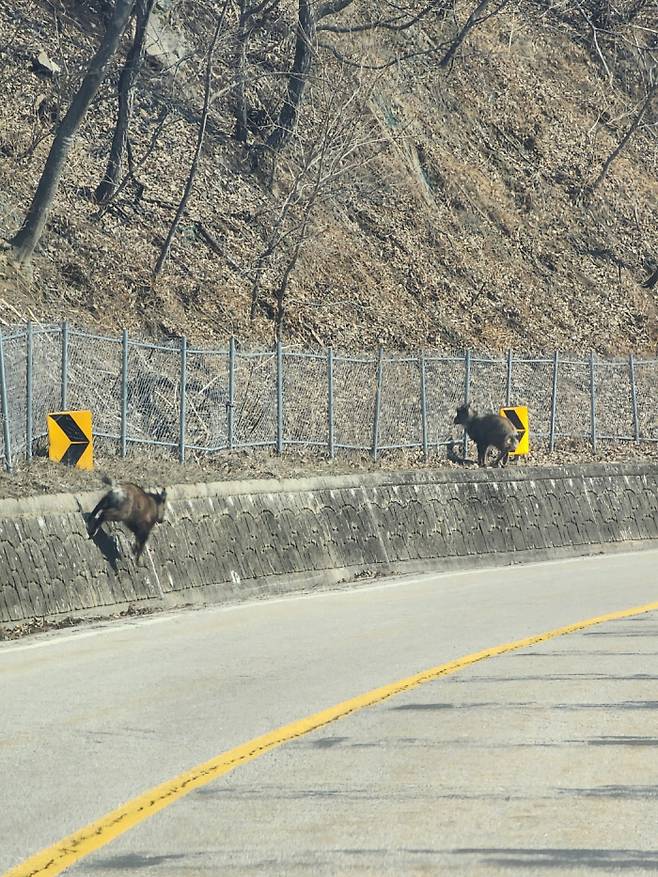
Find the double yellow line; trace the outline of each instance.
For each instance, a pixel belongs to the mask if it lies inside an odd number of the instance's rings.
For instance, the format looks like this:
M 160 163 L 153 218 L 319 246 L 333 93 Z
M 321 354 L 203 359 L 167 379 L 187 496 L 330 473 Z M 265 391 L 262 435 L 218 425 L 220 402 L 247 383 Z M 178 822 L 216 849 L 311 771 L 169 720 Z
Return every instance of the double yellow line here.
M 153 788 L 31 857 L 7 872 L 3 877 L 53 877 L 186 795 L 283 744 L 389 698 L 453 673 L 478 662 L 607 622 L 628 618 L 658 609 L 658 601 L 640 606 L 595 617 L 533 636 L 480 651 L 432 668 L 388 685 L 383 686 L 297 721 L 288 724 L 227 751 Z

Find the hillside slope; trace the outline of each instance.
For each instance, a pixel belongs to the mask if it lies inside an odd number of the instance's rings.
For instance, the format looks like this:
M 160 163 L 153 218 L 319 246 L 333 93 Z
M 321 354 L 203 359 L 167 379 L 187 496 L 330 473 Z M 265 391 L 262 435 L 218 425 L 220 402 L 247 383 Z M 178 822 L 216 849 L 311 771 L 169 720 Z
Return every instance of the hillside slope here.
M 486 19 L 470 34 L 450 67 L 440 68 L 426 46 L 448 41 L 472 9 L 460 2 L 451 15 L 423 20 L 403 34 L 337 35 L 332 45 L 365 65 L 356 71 L 324 51 L 324 89 L 335 80 L 349 104 L 350 89 L 370 138 L 339 185 L 319 199 L 288 288 L 282 337 L 286 343 L 312 346 L 464 349 L 538 351 L 550 349 L 656 353 L 658 326 L 656 290 L 640 285 L 658 260 L 658 149 L 655 125 L 647 124 L 634 136 L 590 199 L 581 196 L 630 125 L 643 94 L 618 51 L 612 86 L 593 49 L 563 20 L 536 6 L 519 2 Z M 214 71 L 216 89 L 224 93 L 214 104 L 196 184 L 163 274 L 155 286 L 150 275 L 185 182 L 196 137 L 203 90 L 203 53 L 212 33 L 212 10 L 200 15 L 188 2 L 159 3 L 157 40 L 168 40 L 169 64 L 152 52 L 138 84 L 130 136 L 140 191 L 132 180 L 103 214 L 88 196 L 103 175 L 115 111 L 118 58 L 75 143 L 30 280 L 0 264 L 0 316 L 6 324 L 31 318 L 47 322 L 68 318 L 81 325 L 131 329 L 152 336 L 186 334 L 197 343 L 237 336 L 243 344 L 272 342 L 274 293 L 282 268 L 269 261 L 254 319 L 249 316 L 257 254 L 266 247 L 271 220 L 285 196 L 252 162 L 250 151 L 232 137 L 230 32 L 225 35 Z M 0 9 L 0 236 L 9 237 L 22 221 L 50 146 L 52 118 L 44 118 L 43 105 L 66 107 L 102 30 L 98 8 L 82 0 L 19 0 Z M 285 70 L 294 34 L 294 3 L 280 2 L 275 33 L 256 33 L 253 52 L 279 46 L 269 66 Z M 311 84 L 301 113 L 298 152 L 322 105 L 322 82 Z M 55 78 L 36 74 L 31 61 L 42 50 L 63 69 Z M 411 56 L 372 74 L 365 87 L 366 68 L 384 66 L 397 54 Z M 656 122 L 652 106 L 645 121 Z

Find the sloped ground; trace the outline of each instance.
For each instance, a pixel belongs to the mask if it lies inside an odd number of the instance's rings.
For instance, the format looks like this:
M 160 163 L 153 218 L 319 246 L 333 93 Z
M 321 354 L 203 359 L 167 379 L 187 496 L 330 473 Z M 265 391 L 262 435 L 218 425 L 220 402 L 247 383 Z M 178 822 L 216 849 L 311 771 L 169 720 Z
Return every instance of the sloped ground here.
M 431 470 L 461 467 L 447 459 L 443 448 L 440 453 L 432 452 L 427 462 L 418 452 L 384 452 L 376 462 L 366 453 L 341 453 L 334 461 L 325 456 L 288 450 L 280 457 L 267 450 L 225 452 L 209 457 L 199 456 L 182 465 L 169 456 L 147 456 L 131 453 L 125 461 L 104 451 L 95 455 L 95 471 L 85 471 L 74 469 L 38 457 L 29 465 L 19 463 L 12 475 L 0 468 L 0 497 L 19 497 L 32 494 L 93 491 L 105 489 L 100 477 L 105 473 L 112 477 L 155 487 L 175 484 L 270 478 L 280 479 L 326 475 L 352 474 L 358 472 L 415 469 Z M 632 443 L 600 444 L 595 453 L 587 442 L 576 440 L 562 440 L 552 454 L 546 449 L 533 449 L 527 457 L 510 461 L 508 467 L 544 466 L 599 462 L 658 461 L 658 443 L 636 445 Z M 469 457 L 474 457 L 474 446 L 470 445 Z
M 567 29 L 525 3 L 509 14 L 494 16 L 471 34 L 451 70 L 440 70 L 430 56 L 420 55 L 376 75 L 361 114 L 386 146 L 374 161 L 357 168 L 333 199 L 324 200 L 290 286 L 284 343 L 306 347 L 415 349 L 537 352 L 552 351 L 658 354 L 657 293 L 640 285 L 658 258 L 658 152 L 655 128 L 638 132 L 589 203 L 579 196 L 624 134 L 638 100 L 611 90 L 594 57 Z M 264 309 L 249 320 L 251 279 L 257 252 L 265 242 L 267 210 L 276 208 L 278 194 L 250 164 L 248 152 L 231 138 L 232 120 L 227 99 L 215 104 L 196 186 L 163 276 L 154 288 L 150 275 L 183 187 L 195 141 L 201 97 L 201 54 L 210 36 L 211 20 L 182 0 L 158 21 L 180 34 L 183 56 L 174 66 L 147 64 L 138 89 L 131 138 L 142 198 L 130 182 L 104 213 L 88 197 L 103 175 L 115 112 L 115 74 L 102 88 L 74 146 L 45 235 L 35 257 L 32 278 L 17 276 L 0 254 L 0 322 L 59 321 L 156 338 L 186 334 L 194 344 L 222 343 L 233 333 L 244 346 L 271 344 L 274 324 Z M 0 238 L 16 231 L 28 206 L 52 140 L 43 107 L 65 109 L 98 39 L 98 13 L 92 2 L 65 0 L 55 6 L 36 0 L 20 0 L 0 7 Z M 266 452 L 204 459 L 180 468 L 170 460 L 99 458 L 99 469 L 150 484 L 246 477 L 280 477 L 383 467 L 453 465 L 444 460 L 397 454 L 374 464 L 366 455 L 327 461 L 300 454 L 277 458 Z M 55 467 L 42 460 L 10 477 L 0 474 L 0 496 L 100 487 L 98 475 Z M 586 444 L 561 441 L 554 455 L 533 451 L 528 463 L 656 458 L 657 446 L 626 444 L 604 447 L 594 455 Z M 352 53 L 373 66 L 385 62 L 400 48 L 391 35 L 364 37 Z M 435 21 L 415 34 L 419 49 L 451 38 L 457 25 Z M 63 68 L 55 80 L 36 75 L 31 60 L 42 49 Z M 231 65 L 226 59 L 214 69 L 218 88 L 227 84 Z M 279 46 L 282 58 L 290 48 L 290 32 Z
M 641 133 L 618 160 L 588 207 L 573 195 L 597 173 L 629 123 L 586 50 L 576 45 L 568 33 L 520 6 L 513 14 L 494 16 L 472 34 L 449 73 L 421 56 L 380 75 L 366 109 L 391 144 L 333 203 L 325 204 L 291 283 L 285 338 L 291 344 L 368 348 L 382 342 L 389 347 L 537 351 L 550 349 L 656 353 L 656 295 L 639 285 L 658 254 L 658 155 L 654 133 Z M 106 83 L 77 140 L 28 286 L 5 268 L 0 291 L 0 316 L 7 321 L 72 319 L 81 326 L 126 327 L 154 336 L 184 333 L 198 343 L 235 334 L 244 343 L 270 343 L 273 323 L 263 312 L 250 324 L 248 272 L 264 234 L 258 213 L 274 199 L 231 134 L 231 120 L 224 103 L 216 109 L 194 194 L 164 275 L 154 291 L 149 276 L 183 185 L 195 137 L 200 97 L 197 69 L 183 63 L 172 73 L 150 67 L 140 85 L 131 136 L 137 162 L 148 152 L 161 106 L 175 107 L 137 174 L 146 189 L 137 205 L 130 185 L 100 220 L 87 194 L 103 174 L 114 111 L 113 82 Z M 14 232 L 27 206 L 52 140 L 34 108 L 41 95 L 64 106 L 92 50 L 95 15 L 81 3 L 71 0 L 57 9 L 36 0 L 20 0 L 0 12 L 0 234 Z M 30 58 L 43 48 L 64 70 L 56 82 L 35 75 Z M 184 35 L 187 48 L 201 47 L 208 38 L 208 23 L 202 17 Z M 369 37 L 361 45 L 365 61 L 379 62 L 392 47 Z M 449 24 L 419 33 L 418 40 L 449 36 L 455 25 Z M 198 221 L 219 244 L 225 256 L 213 252 L 198 233 Z M 180 27 L 192 20 L 181 3 L 174 24 Z M 219 66 L 220 85 L 229 74 Z

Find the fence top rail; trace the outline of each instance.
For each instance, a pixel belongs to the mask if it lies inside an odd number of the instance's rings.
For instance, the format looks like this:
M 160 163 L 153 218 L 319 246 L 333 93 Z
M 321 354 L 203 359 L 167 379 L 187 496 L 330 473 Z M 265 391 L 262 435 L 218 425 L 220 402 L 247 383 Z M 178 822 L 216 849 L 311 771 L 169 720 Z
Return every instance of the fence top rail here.
M 629 369 L 629 363 L 628 359 L 601 359 L 597 358 L 594 362 L 596 369 L 618 369 L 626 371 Z M 638 360 L 634 360 L 634 365 L 637 365 Z
M 41 334 L 50 334 L 57 335 L 61 334 L 61 325 L 57 324 L 46 324 L 36 323 L 32 322 L 32 335 Z
M 73 328 L 69 328 L 68 333 L 69 337 L 81 337 L 96 341 L 104 341 L 119 344 L 121 343 L 121 336 L 113 336 L 102 334 L 91 333 Z
M 188 356 L 192 355 L 213 356 L 221 356 L 228 357 L 230 354 L 228 348 L 210 348 L 188 347 L 187 352 Z
M 570 356 L 562 353 L 559 358 L 559 366 L 561 367 L 566 365 L 579 366 L 586 368 L 590 368 L 590 361 L 589 357 L 582 357 Z
M 629 361 L 628 356 L 622 357 L 605 357 L 595 353 L 591 359 L 589 354 L 583 357 L 578 357 L 574 355 L 568 355 L 559 353 L 559 365 L 574 365 L 589 368 L 592 362 L 598 368 L 609 367 L 624 368 L 628 368 Z M 646 360 L 647 363 L 658 364 L 658 359 Z M 634 364 L 638 364 L 639 360 L 634 358 Z
M 235 354 L 236 358 L 249 359 L 262 359 L 271 360 L 276 358 L 276 351 L 272 350 L 267 351 L 265 350 L 250 351 L 236 350 Z
M 383 360 L 385 364 L 411 364 L 418 365 L 420 360 L 420 354 L 416 355 L 407 355 L 409 356 L 402 355 L 398 356 L 394 355 L 390 356 L 384 355 Z
M 365 355 L 355 355 L 334 353 L 333 359 L 335 363 L 348 362 L 356 363 L 377 364 L 379 360 L 379 353 L 373 356 Z M 420 360 L 420 352 L 414 355 L 394 354 L 390 355 L 383 351 L 382 356 L 382 363 L 387 364 L 412 363 L 418 364 Z M 313 354 L 319 358 L 326 359 L 326 353 L 322 354 Z
M 362 356 L 357 356 L 338 354 L 334 354 L 334 364 L 345 363 L 354 363 L 375 365 L 377 362 L 377 357 L 364 355 Z
M 503 365 L 507 362 L 507 357 L 498 357 L 475 353 L 472 352 L 470 358 L 471 364 Z M 460 361 L 464 361 L 465 355 L 458 358 Z
M 146 349 L 178 354 L 180 350 L 180 346 L 179 342 L 173 342 L 169 344 L 159 344 L 135 340 L 128 338 L 128 348 Z M 120 343 L 122 339 L 115 339 Z
M 31 323 L 33 335 L 39 332 L 52 332 L 57 333 L 61 332 L 61 324 L 53 323 L 41 323 L 37 321 L 27 321 L 29 322 L 18 324 L 8 324 L 0 328 L 4 338 L 11 334 L 17 334 L 23 336 L 27 333 L 28 327 Z
M 465 359 L 464 355 L 447 355 L 433 354 L 426 351 L 425 356 L 425 360 L 427 364 L 436 363 L 457 363 L 464 364 Z
M 22 339 L 26 337 L 26 331 L 11 331 L 7 333 L 0 331 L 0 337 L 3 342 L 12 341 L 18 339 Z
M 283 354 L 284 358 L 310 359 L 323 360 L 323 361 L 327 359 L 327 352 L 308 352 L 293 350 L 286 350 L 284 347 Z
M 446 363 L 464 363 L 468 352 L 471 364 L 504 366 L 511 359 L 513 364 L 551 364 L 554 360 L 554 353 L 518 354 L 511 350 L 506 353 L 489 354 L 473 350 L 456 353 L 442 353 L 419 348 L 417 352 L 384 351 L 385 362 L 415 362 L 422 356 L 427 364 Z M 66 323 L 42 323 L 31 320 L 32 334 L 61 334 L 65 325 L 70 336 L 118 344 L 122 344 L 122 331 L 114 335 L 89 331 Z M 627 366 L 631 356 L 635 366 L 658 367 L 658 356 L 652 357 L 629 352 L 614 356 L 605 356 L 593 353 L 593 362 L 598 367 Z M 131 347 L 176 352 L 180 349 L 180 339 L 149 341 L 130 336 L 128 342 Z M 376 363 L 378 359 L 378 352 L 358 351 L 354 353 L 334 349 L 333 356 L 335 362 Z M 559 365 L 591 367 L 591 353 L 580 354 L 557 350 Z M 331 347 L 327 347 L 317 351 L 283 346 L 283 356 L 313 359 L 326 358 Z M 26 337 L 28 322 L 23 322 L 0 327 L 0 334 L 3 340 L 13 340 Z M 188 346 L 188 352 L 198 355 L 229 356 L 229 344 L 225 346 L 213 347 Z M 274 348 L 247 349 L 236 347 L 236 356 L 244 358 L 273 357 L 277 354 Z

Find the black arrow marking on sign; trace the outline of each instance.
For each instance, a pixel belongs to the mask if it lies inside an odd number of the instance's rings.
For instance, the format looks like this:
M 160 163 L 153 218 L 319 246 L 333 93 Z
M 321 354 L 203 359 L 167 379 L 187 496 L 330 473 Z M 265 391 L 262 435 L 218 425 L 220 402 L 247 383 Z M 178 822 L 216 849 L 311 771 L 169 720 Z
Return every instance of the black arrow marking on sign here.
M 90 439 L 83 431 L 79 425 L 69 413 L 60 413 L 52 415 L 52 417 L 64 434 L 69 440 L 70 444 L 60 460 L 61 463 L 71 466 L 76 466 L 78 462 L 90 443 Z
M 518 414 L 514 409 L 508 409 L 504 409 L 505 415 L 512 423 L 517 430 L 518 431 L 525 432 L 525 426 Z
M 71 443 L 61 459 L 60 462 L 66 465 L 73 466 L 77 465 L 78 462 L 89 445 L 88 441 L 83 443 L 81 442 Z
M 82 430 L 78 424 L 68 412 L 51 415 L 55 421 L 67 437 L 71 443 L 79 443 L 84 442 L 87 446 L 89 443 L 89 438 Z

